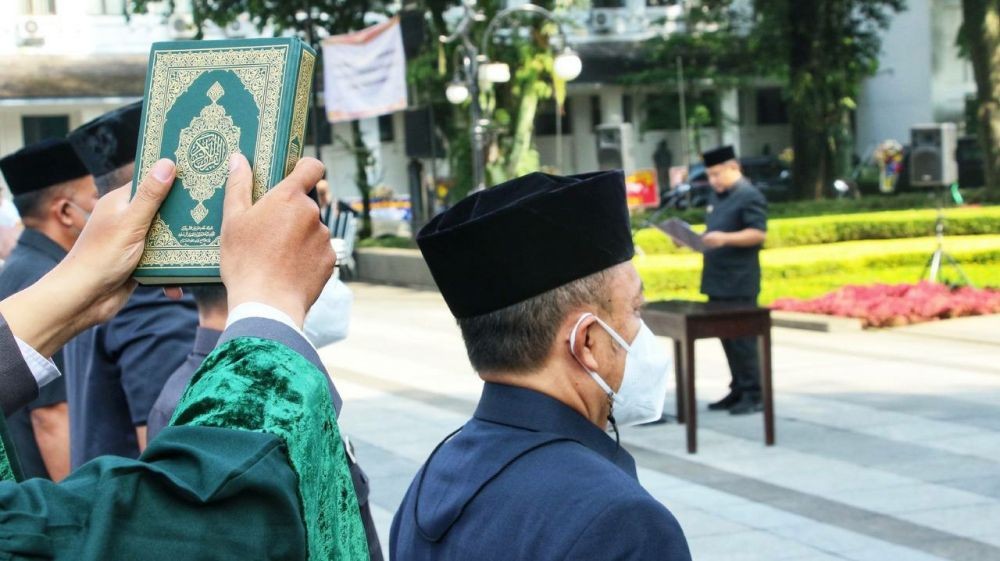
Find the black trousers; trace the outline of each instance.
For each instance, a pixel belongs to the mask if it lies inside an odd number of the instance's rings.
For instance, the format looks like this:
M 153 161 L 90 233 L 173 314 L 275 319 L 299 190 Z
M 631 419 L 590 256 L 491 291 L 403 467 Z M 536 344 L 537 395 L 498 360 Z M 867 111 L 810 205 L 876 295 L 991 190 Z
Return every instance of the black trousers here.
M 759 395 L 761 391 L 760 380 L 760 363 L 758 349 L 758 342 L 756 337 L 744 337 L 732 339 L 721 339 L 732 377 L 730 388 L 734 391 Z M 731 302 L 757 305 L 757 297 L 716 297 L 710 296 L 708 301 L 717 302 Z

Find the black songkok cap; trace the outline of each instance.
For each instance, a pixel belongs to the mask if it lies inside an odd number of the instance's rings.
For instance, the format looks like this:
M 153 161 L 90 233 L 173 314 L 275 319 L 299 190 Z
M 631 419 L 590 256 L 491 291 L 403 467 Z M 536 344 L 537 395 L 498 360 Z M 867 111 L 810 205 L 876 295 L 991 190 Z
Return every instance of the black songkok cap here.
M 703 153 L 703 163 L 706 168 L 721 164 L 731 160 L 736 160 L 736 155 L 733 146 L 728 145 L 716 148 Z
M 419 232 L 417 242 L 443 296 L 455 318 L 467 318 L 499 310 L 631 259 L 634 254 L 623 172 L 617 170 L 565 177 L 532 173 L 470 196 L 436 217 Z
M 94 176 L 100 176 L 112 172 L 125 165 L 135 161 L 142 107 L 142 102 L 138 101 L 104 114 L 76 129 L 67 137 L 82 161 Z
M 18 195 L 43 189 L 61 183 L 91 175 L 67 140 L 59 138 L 45 140 L 25 147 L 0 159 L 0 169 L 13 195 Z

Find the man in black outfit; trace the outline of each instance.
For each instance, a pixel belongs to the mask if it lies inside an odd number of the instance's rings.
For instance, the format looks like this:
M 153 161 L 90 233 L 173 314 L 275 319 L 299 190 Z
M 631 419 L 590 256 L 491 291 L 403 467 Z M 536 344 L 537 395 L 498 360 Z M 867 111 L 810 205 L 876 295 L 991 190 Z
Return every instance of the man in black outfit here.
M 767 217 L 767 203 L 764 195 L 744 177 L 732 146 L 724 146 L 704 153 L 703 159 L 713 191 L 706 222 L 704 264 L 700 291 L 709 297 L 709 301 L 734 302 L 756 305 L 760 289 L 761 272 L 758 254 L 766 239 Z M 732 375 L 729 394 L 721 400 L 709 405 L 709 410 L 726 410 L 735 415 L 752 413 L 762 411 L 759 363 L 756 339 L 752 337 L 721 340 Z

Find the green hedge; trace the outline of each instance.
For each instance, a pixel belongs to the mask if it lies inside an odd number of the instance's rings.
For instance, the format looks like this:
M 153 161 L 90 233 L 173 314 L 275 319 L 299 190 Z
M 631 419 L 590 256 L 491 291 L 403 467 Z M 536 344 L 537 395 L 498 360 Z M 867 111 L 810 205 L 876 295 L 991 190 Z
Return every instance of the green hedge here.
M 926 209 L 936 209 L 937 199 L 932 191 L 901 194 L 866 196 L 860 199 L 833 199 L 798 201 L 774 203 L 769 205 L 769 217 L 773 219 L 803 217 L 837 214 L 847 214 L 897 210 Z M 961 190 L 966 204 L 995 205 L 1000 203 L 1000 190 L 989 190 L 982 188 Z M 699 223 L 705 220 L 705 208 L 686 210 L 665 209 L 654 214 L 661 216 L 660 220 L 672 217 L 678 217 L 690 223 Z M 633 229 L 639 229 L 645 227 L 652 213 L 648 212 L 640 212 L 633 217 Z M 949 197 L 948 206 L 952 206 Z
M 909 210 L 797 218 L 774 219 L 768 221 L 768 237 L 765 247 L 769 249 L 835 243 L 859 240 L 874 240 L 924 237 L 934 233 L 936 218 L 936 210 Z M 1000 206 L 958 208 L 946 211 L 946 234 L 950 236 L 1000 234 Z M 654 228 L 647 228 L 635 232 L 635 242 L 645 255 L 675 254 L 687 251 L 676 248 L 666 235 Z
M 390 235 L 373 238 L 367 238 L 359 240 L 357 246 L 360 248 L 401 248 L 405 249 L 418 248 L 416 243 L 412 238 Z
M 934 238 L 915 238 L 900 240 L 856 241 L 816 246 L 774 249 L 762 251 L 762 303 L 769 303 L 779 297 L 808 298 L 821 295 L 847 284 L 917 282 L 928 258 L 936 246 Z M 689 253 L 676 255 L 637 256 L 634 262 L 643 280 L 647 299 L 651 301 L 676 298 L 697 299 L 702 263 L 700 255 Z M 945 249 L 961 263 L 963 269 L 977 286 L 1000 286 L 1000 235 L 948 238 Z M 950 268 L 944 268 L 945 274 L 955 277 Z

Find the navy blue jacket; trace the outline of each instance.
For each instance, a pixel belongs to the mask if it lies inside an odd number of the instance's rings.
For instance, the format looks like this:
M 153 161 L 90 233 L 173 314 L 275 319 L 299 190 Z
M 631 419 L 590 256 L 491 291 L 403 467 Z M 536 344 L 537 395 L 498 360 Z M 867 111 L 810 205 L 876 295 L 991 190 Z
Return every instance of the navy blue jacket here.
M 66 255 L 66 250 L 44 234 L 31 228 L 26 228 L 19 237 L 18 243 L 5 263 L 0 278 L 0 300 L 31 286 L 54 268 Z M 61 376 L 38 390 L 38 396 L 23 408 L 10 414 L 7 420 L 10 437 L 16 448 L 26 478 L 39 477 L 48 479 L 49 475 L 35 437 L 31 416 L 31 410 L 55 405 L 67 401 L 66 380 Z M 52 357 L 58 368 L 63 370 L 63 353 L 60 349 Z M 37 310 L 41 315 L 46 310 Z
M 179 302 L 166 297 L 161 287 L 139 286 L 116 316 L 107 322 L 82 333 L 67 345 L 65 360 L 70 413 L 71 465 L 74 469 L 98 456 L 107 454 L 135 458 L 139 455 L 135 426 L 146 425 L 148 415 L 168 378 L 186 359 L 193 345 L 198 322 L 197 310 L 193 298 L 187 294 Z
M 180 367 L 171 374 L 156 400 L 147 418 L 147 439 L 151 441 L 161 431 L 168 426 L 179 402 L 191 379 L 204 360 L 215 348 L 222 332 L 217 330 L 198 326 L 192 350 Z
M 671 513 L 638 484 L 634 459 L 601 429 L 563 403 L 535 391 L 487 382 L 475 415 L 457 434 L 441 443 L 418 473 L 393 520 L 390 538 L 390 557 L 396 560 L 479 561 L 502 560 L 645 560 L 690 561 L 690 554 L 682 529 Z

